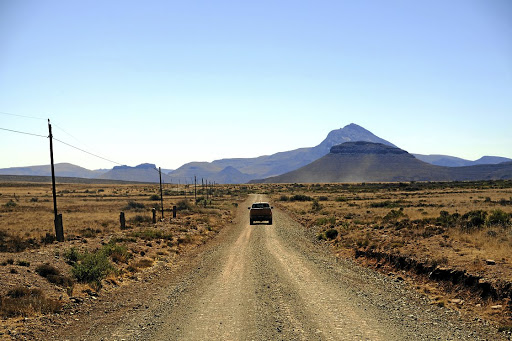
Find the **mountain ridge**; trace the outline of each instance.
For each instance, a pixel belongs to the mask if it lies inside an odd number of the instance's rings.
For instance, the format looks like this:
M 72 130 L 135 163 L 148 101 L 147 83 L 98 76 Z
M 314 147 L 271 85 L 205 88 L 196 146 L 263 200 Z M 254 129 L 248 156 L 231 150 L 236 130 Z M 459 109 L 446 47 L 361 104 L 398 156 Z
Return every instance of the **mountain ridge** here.
M 407 152 L 399 148 L 368 142 L 348 142 L 343 144 L 332 147 L 330 153 L 319 159 L 299 169 L 274 177 L 251 181 L 255 183 L 320 183 L 343 182 L 386 182 L 409 181 L 460 181 L 512 179 L 512 162 L 507 162 L 494 165 L 480 165 L 460 167 L 449 167 L 433 165 L 419 160 Z

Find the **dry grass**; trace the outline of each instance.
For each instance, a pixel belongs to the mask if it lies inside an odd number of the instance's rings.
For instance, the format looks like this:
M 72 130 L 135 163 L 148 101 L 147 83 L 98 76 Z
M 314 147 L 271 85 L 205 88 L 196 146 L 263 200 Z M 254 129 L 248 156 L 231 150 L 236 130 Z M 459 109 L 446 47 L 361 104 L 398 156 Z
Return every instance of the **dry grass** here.
M 315 231 L 319 240 L 330 243 L 337 254 L 353 258 L 355 250 L 369 250 L 377 252 L 411 257 L 427 264 L 462 270 L 478 275 L 493 283 L 498 281 L 512 282 L 512 181 L 494 181 L 493 182 L 447 183 L 360 184 L 356 185 L 342 184 L 305 185 L 298 184 L 269 185 L 268 190 L 276 204 L 289 212 L 299 221 Z M 478 310 L 483 314 L 501 322 L 510 320 L 511 311 L 498 313 L 494 311 L 492 316 L 485 312 L 490 302 L 477 302 L 483 306 Z M 311 197 L 305 201 L 291 201 L 292 196 Z M 439 305 L 451 303 L 445 298 L 435 300 Z M 485 218 L 478 227 L 478 214 L 483 214 Z M 502 218 L 506 220 L 505 224 L 499 222 Z M 383 264 L 370 263 L 381 267 Z M 336 237 L 333 229 L 339 232 Z
M 215 196 L 199 207 L 194 204 L 190 186 L 177 189 L 173 186 L 164 188 L 165 220 L 152 223 L 151 208 L 157 207 L 157 218 L 161 217 L 159 202 L 154 200 L 156 194 L 160 194 L 158 185 L 117 185 L 57 184 L 59 213 L 63 214 L 65 242 L 59 243 L 54 239 L 53 204 L 50 184 L 32 183 L 2 183 L 0 187 L 0 275 L 2 279 L 0 286 L 0 313 L 5 317 L 38 315 L 58 311 L 63 303 L 68 305 L 70 296 L 87 296 L 91 291 L 97 291 L 106 285 L 115 286 L 139 272 L 160 262 L 171 262 L 177 255 L 205 242 L 216 234 L 232 218 L 233 210 L 247 194 L 247 188 L 241 190 L 240 186 L 218 186 Z M 121 229 L 119 218 L 121 210 L 125 213 L 127 225 L 125 229 Z M 172 205 L 180 205 L 177 218 L 172 218 Z M 15 297 L 11 294 L 14 289 L 24 293 Z

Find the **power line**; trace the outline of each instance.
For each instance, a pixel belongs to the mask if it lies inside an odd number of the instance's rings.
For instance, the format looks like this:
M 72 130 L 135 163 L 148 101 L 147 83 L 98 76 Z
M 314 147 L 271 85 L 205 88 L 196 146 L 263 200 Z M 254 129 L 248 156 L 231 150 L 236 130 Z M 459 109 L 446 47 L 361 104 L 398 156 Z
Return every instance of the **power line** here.
M 45 118 L 31 116 L 15 114 L 6 112 L 0 112 L 0 114 L 5 115 L 20 117 L 33 119 L 40 120 L 45 120 Z
M 12 132 L 22 134 L 34 136 L 39 137 L 47 138 L 47 136 L 26 132 L 14 130 L 0 127 L 0 130 L 3 130 Z
M 87 151 L 77 147 L 53 137 L 54 140 L 59 142 L 63 144 L 78 150 L 85 153 L 93 156 L 118 165 L 122 166 L 122 164 L 100 156 Z

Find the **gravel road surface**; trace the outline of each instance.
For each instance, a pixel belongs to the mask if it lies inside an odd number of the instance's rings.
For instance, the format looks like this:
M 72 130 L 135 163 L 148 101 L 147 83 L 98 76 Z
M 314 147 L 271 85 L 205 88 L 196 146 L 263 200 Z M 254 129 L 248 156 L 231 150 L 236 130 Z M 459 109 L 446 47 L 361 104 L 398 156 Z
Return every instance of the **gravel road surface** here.
M 323 243 L 317 242 L 309 232 L 280 210 L 274 209 L 274 225 L 249 225 L 247 208 L 253 201 L 265 201 L 266 197 L 254 195 L 238 208 L 237 215 L 232 225 L 226 227 L 215 239 L 170 267 L 162 267 L 133 286 L 128 286 L 112 297 L 104 296 L 88 311 L 77 317 L 78 322 L 61 329 L 53 338 L 75 340 L 322 340 L 496 340 L 503 338 L 494 328 L 480 321 L 464 321 L 456 312 L 430 304 L 427 298 L 408 288 L 406 284 L 396 279 L 359 266 L 348 260 L 337 260 Z

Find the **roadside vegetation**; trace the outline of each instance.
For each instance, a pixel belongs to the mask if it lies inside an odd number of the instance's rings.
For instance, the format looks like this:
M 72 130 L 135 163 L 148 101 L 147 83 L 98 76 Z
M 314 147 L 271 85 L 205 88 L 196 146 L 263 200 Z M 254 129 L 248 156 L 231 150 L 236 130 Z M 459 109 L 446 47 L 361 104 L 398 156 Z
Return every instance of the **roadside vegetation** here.
M 106 288 L 113 289 L 125 281 L 136 280 L 147 269 L 161 263 L 171 263 L 182 253 L 204 243 L 218 233 L 232 218 L 238 203 L 245 199 L 249 190 L 246 186 L 220 186 L 207 195 L 198 187 L 198 205 L 194 201 L 194 194 L 192 186 L 166 186 L 164 193 L 164 220 L 161 219 L 160 193 L 158 185 L 115 185 L 57 184 L 59 213 L 63 214 L 65 241 L 59 244 L 54 237 L 52 192 L 49 184 L 23 183 L 0 183 L 0 214 L 2 223 L 0 227 L 0 316 L 4 319 L 0 326 L 0 338 L 17 329 L 22 330 L 22 321 L 15 318 L 34 317 L 69 311 L 75 305 L 98 296 Z M 125 226 L 121 228 L 120 217 L 122 211 L 125 217 Z M 177 206 L 177 217 L 173 218 L 172 206 Z M 156 209 L 156 222 L 153 222 L 152 208 Z
M 512 181 L 483 181 L 479 182 L 361 184 L 301 184 L 269 185 L 267 191 L 272 197 L 275 205 L 287 211 L 297 220 L 313 231 L 319 241 L 330 244 L 337 256 L 353 258 L 363 264 L 373 266 L 387 273 L 407 271 L 421 288 L 434 298 L 435 303 L 469 309 L 507 325 L 512 325 L 512 198 Z M 304 198 L 304 200 L 289 200 L 292 198 Z

